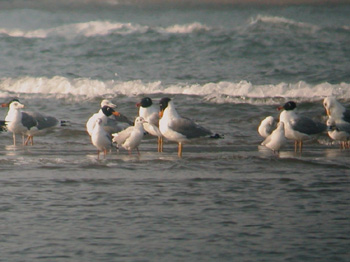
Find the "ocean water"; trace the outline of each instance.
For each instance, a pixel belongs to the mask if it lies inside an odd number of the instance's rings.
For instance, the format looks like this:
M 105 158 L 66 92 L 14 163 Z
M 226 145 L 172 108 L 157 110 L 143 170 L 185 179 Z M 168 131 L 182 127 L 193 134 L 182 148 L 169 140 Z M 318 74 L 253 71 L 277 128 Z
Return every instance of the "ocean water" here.
M 325 135 L 306 143 L 302 154 L 294 153 L 292 141 L 277 155 L 260 145 L 262 138 L 256 133 L 260 121 L 268 114 L 278 118 L 277 107 L 289 100 L 297 101 L 299 112 L 321 121 L 327 121 L 322 101 L 327 96 L 334 96 L 346 106 L 350 106 L 350 5 L 268 5 L 264 6 L 196 5 L 142 5 L 93 2 L 54 6 L 17 1 L 0 5 L 0 100 L 18 97 L 28 110 L 38 111 L 69 121 L 72 125 L 52 130 L 42 136 L 34 137 L 34 146 L 12 146 L 12 133 L 0 133 L 0 261 L 333 261 L 349 261 L 350 227 L 349 150 L 340 150 L 338 145 Z M 141 155 L 130 155 L 125 151 L 114 152 L 99 160 L 85 128 L 86 120 L 98 110 L 102 99 L 107 98 L 116 103 L 120 112 L 133 119 L 138 115 L 136 104 L 143 96 L 150 96 L 156 104 L 163 96 L 171 97 L 181 115 L 191 118 L 216 133 L 224 135 L 224 139 L 198 141 L 185 145 L 182 159 L 177 157 L 177 144 L 166 141 L 163 154 L 156 153 L 156 139 L 145 137 L 140 147 Z M 5 119 L 7 110 L 2 108 L 0 118 Z

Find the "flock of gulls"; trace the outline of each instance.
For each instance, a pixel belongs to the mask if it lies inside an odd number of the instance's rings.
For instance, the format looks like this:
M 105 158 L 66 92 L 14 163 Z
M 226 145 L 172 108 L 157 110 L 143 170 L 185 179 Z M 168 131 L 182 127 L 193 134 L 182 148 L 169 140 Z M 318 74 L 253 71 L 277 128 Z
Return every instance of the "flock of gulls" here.
M 199 125 L 190 119 L 182 117 L 177 113 L 174 103 L 169 97 L 162 98 L 159 102 L 159 107 L 153 104 L 151 98 L 145 96 L 137 105 L 139 109 L 139 116 L 132 123 L 127 117 L 116 111 L 116 105 L 108 100 L 102 100 L 100 110 L 91 116 L 86 123 L 86 129 L 91 138 L 91 143 L 98 149 L 98 159 L 101 152 L 105 155 L 114 147 L 127 149 L 130 155 L 135 148 L 140 155 L 138 147 L 146 134 L 157 137 L 158 139 L 158 152 L 163 152 L 163 138 L 178 143 L 178 156 L 182 158 L 183 143 L 186 143 L 194 139 L 203 137 L 220 138 L 218 134 L 213 135 L 211 131 Z M 14 146 L 16 146 L 16 134 L 22 135 L 23 145 L 33 145 L 33 137 L 44 132 L 49 129 L 55 127 L 69 125 L 68 121 L 60 121 L 54 117 L 45 115 L 35 112 L 23 111 L 24 105 L 17 99 L 12 99 L 7 103 L 2 104 L 2 107 L 8 107 L 9 109 L 2 126 L 12 133 Z
M 317 122 L 305 116 L 297 114 L 296 109 L 297 105 L 294 101 L 290 101 L 278 108 L 281 112 L 279 117 L 279 121 L 276 125 L 276 121 L 271 115 L 262 120 L 258 128 L 258 133 L 265 139 L 261 144 L 278 153 L 280 149 L 284 147 L 288 140 L 294 141 L 294 148 L 295 152 L 302 152 L 303 142 L 307 140 L 310 140 L 319 135 L 326 132 L 331 139 L 340 143 L 342 149 L 349 148 L 350 146 L 350 111 L 345 108 L 342 104 L 333 97 L 326 97 L 323 101 L 323 105 L 326 111 L 328 118 L 326 123 Z
M 158 152 L 163 152 L 163 139 L 178 143 L 178 156 L 182 158 L 183 144 L 202 137 L 215 138 L 222 138 L 222 136 L 215 134 L 191 120 L 179 115 L 172 100 L 167 97 L 161 99 L 157 107 L 150 97 L 143 97 L 137 105 L 140 113 L 134 122 L 115 110 L 117 106 L 107 99 L 102 101 L 99 111 L 91 116 L 86 123 L 86 129 L 91 139 L 91 143 L 98 149 L 98 160 L 101 152 L 105 155 L 115 147 L 123 148 L 131 154 L 134 149 L 140 154 L 138 147 L 146 134 L 156 137 L 158 141 Z M 299 115 L 296 111 L 296 103 L 290 100 L 278 109 L 281 110 L 278 123 L 272 116 L 266 117 L 259 125 L 258 132 L 264 139 L 262 145 L 277 153 L 284 147 L 288 140 L 294 141 L 294 150 L 301 152 L 304 140 L 309 140 L 318 135 L 327 132 L 330 138 L 339 142 L 342 148 L 350 148 L 350 112 L 333 97 L 326 97 L 323 102 L 328 118 L 326 123 L 317 122 L 305 116 Z M 5 121 L 0 121 L 0 126 L 13 134 L 13 142 L 16 146 L 16 135 L 22 135 L 22 145 L 33 145 L 33 137 L 53 127 L 69 125 L 68 121 L 61 121 L 54 117 L 35 112 L 23 111 L 24 105 L 20 103 L 19 99 L 15 98 L 1 105 L 9 108 Z

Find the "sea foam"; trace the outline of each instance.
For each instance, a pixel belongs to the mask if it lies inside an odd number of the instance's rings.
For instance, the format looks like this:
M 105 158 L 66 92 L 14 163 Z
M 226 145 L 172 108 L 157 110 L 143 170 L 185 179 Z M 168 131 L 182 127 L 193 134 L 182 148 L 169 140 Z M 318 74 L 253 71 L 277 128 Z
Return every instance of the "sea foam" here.
M 296 26 L 305 27 L 315 27 L 315 25 L 310 24 L 302 22 L 298 22 L 294 20 L 285 18 L 286 17 L 270 16 L 259 15 L 251 19 L 250 24 L 255 24 L 259 22 L 267 23 L 280 24 L 292 25 Z
M 210 27 L 197 22 L 195 22 L 193 23 L 181 25 L 178 24 L 165 28 L 166 29 L 160 28 L 156 31 L 164 33 L 181 34 L 190 34 L 196 32 L 208 31 L 212 29 Z
M 290 19 L 283 17 L 274 16 L 270 16 L 258 15 L 258 16 L 251 18 L 249 24 L 252 26 L 259 24 L 267 24 L 276 26 L 280 26 L 283 28 L 295 28 L 304 30 L 308 30 L 315 31 L 320 29 L 321 28 L 317 26 L 309 23 L 304 22 L 300 22 Z
M 186 95 L 201 96 L 205 100 L 217 103 L 244 103 L 267 104 L 275 103 L 276 99 L 295 99 L 298 101 L 317 101 L 329 96 L 334 96 L 340 99 L 346 100 L 350 100 L 350 83 L 331 84 L 326 82 L 315 85 L 308 84 L 302 81 L 295 83 L 284 83 L 265 85 L 256 85 L 248 81 L 232 82 L 223 82 L 200 84 L 190 84 L 182 83 L 165 85 L 161 81 L 145 82 L 141 80 L 125 81 L 119 81 L 111 80 L 105 81 L 86 78 L 79 78 L 71 79 L 61 76 L 57 76 L 52 78 L 40 77 L 28 77 L 17 78 L 4 78 L 0 80 L 0 97 L 6 97 L 10 95 L 33 94 L 44 96 L 72 96 L 78 99 L 90 99 L 95 97 L 108 96 L 116 96 L 121 95 L 131 97 L 142 95 L 152 95 L 156 94 L 173 95 Z
M 61 37 L 72 38 L 80 36 L 90 37 L 107 35 L 115 33 L 118 34 L 129 34 L 135 32 L 140 32 L 142 33 L 148 30 L 148 27 L 130 23 L 114 23 L 107 21 L 90 21 L 92 22 L 77 23 L 64 25 L 52 28 L 44 29 L 31 30 L 13 29 L 0 28 L 0 34 L 5 34 L 12 37 L 37 38 L 44 38 L 57 36 Z
M 107 21 L 91 21 L 89 22 L 68 24 L 52 28 L 31 30 L 0 28 L 0 34 L 7 35 L 13 37 L 36 38 L 58 37 L 73 38 L 81 36 L 88 37 L 104 36 L 114 34 L 125 35 L 135 33 L 143 34 L 149 31 L 154 31 L 160 34 L 190 34 L 196 32 L 207 31 L 212 28 L 197 22 L 195 22 L 188 24 L 177 24 L 166 27 L 153 27 L 145 25 L 141 25 L 132 23 L 123 23 Z

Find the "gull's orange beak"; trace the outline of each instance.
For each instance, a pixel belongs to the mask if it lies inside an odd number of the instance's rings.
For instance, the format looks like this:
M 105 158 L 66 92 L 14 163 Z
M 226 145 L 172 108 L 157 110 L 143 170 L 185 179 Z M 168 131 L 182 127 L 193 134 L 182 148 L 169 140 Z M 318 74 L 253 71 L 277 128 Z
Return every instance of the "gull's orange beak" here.
M 162 118 L 164 113 L 164 110 L 161 110 L 159 113 L 159 118 Z
M 278 108 L 277 106 L 277 110 L 280 111 L 284 109 L 283 106 L 279 106 Z
M 120 113 L 116 111 L 115 110 L 112 114 L 115 116 L 120 116 Z
M 329 116 L 330 118 L 331 114 L 331 113 L 329 109 L 325 109 L 326 111 L 327 116 Z
M 136 107 L 140 107 L 141 105 L 141 103 L 136 103 Z

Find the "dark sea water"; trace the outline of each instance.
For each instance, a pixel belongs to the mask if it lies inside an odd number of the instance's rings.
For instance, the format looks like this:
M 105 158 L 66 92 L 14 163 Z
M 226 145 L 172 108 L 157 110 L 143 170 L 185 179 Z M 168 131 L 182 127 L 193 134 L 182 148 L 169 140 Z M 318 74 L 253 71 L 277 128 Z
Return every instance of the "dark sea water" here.
M 42 136 L 35 137 L 33 146 L 12 146 L 12 133 L 0 133 L 0 261 L 328 261 L 350 261 L 350 211 L 349 150 L 342 150 L 326 134 L 306 143 L 302 154 L 294 152 L 292 141 L 277 155 L 260 145 L 262 139 L 256 131 L 260 121 L 268 115 L 278 118 L 277 107 L 289 100 L 297 101 L 299 112 L 323 122 L 327 119 L 321 100 L 332 95 L 346 106 L 350 107 L 350 5 L 240 6 L 113 5 L 87 4 L 54 7 L 16 3 L 12 8 L 10 3 L 0 9 L 0 100 L 18 97 L 28 110 L 43 112 L 71 122 L 70 126 L 55 129 Z M 129 155 L 125 150 L 115 151 L 99 160 L 85 128 L 86 120 L 98 110 L 101 99 L 108 98 L 118 105 L 118 110 L 133 120 L 137 115 L 136 103 L 144 96 L 149 96 L 157 103 L 164 95 L 172 98 L 180 114 L 193 119 L 214 132 L 224 135 L 224 139 L 198 141 L 185 145 L 182 159 L 177 157 L 177 144 L 166 141 L 163 154 L 156 153 L 156 140 L 147 136 L 140 146 L 141 155 Z M 0 118 L 5 119 L 7 110 L 2 108 Z

